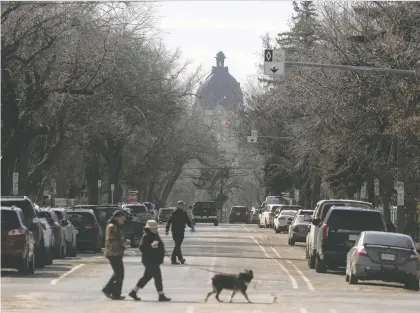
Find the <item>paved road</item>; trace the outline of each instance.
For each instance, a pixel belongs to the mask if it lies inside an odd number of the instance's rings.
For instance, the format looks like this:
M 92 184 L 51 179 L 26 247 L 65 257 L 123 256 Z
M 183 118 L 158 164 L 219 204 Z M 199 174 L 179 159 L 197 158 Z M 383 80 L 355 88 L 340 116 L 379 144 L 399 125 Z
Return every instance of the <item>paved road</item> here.
M 144 301 L 136 302 L 129 299 L 122 301 L 109 301 L 99 291 L 111 274 L 111 268 L 101 254 L 79 254 L 77 258 L 55 261 L 54 265 L 38 271 L 33 277 L 20 277 L 12 272 L 3 271 L 1 281 L 2 312 L 60 313 L 87 312 L 137 312 L 146 310 L 150 313 L 158 312 L 185 313 L 232 313 L 251 312 L 318 313 L 419 312 L 420 292 L 407 291 L 396 284 L 384 284 L 379 282 L 367 283 L 351 286 L 345 283 L 343 273 L 318 274 L 307 267 L 303 243 L 293 247 L 287 246 L 286 234 L 276 234 L 270 229 L 259 229 L 252 225 L 222 225 L 218 227 L 207 225 L 197 225 L 197 234 L 186 233 L 183 249 L 188 265 L 171 266 L 167 257 L 163 266 L 164 288 L 167 295 L 174 300 L 170 303 L 158 303 L 155 288 L 152 282 L 138 293 Z M 254 269 L 255 277 L 249 288 L 248 295 L 254 303 L 249 305 L 241 295 L 236 296 L 233 303 L 218 303 L 212 296 L 206 304 L 203 298 L 210 289 L 210 278 L 213 274 L 205 270 L 211 270 L 230 273 L 237 273 L 246 268 Z M 143 269 L 138 252 L 132 248 L 124 259 L 126 276 L 124 283 L 124 294 L 128 293 L 142 274 Z M 163 236 L 167 251 L 171 251 L 173 246 L 170 237 Z M 230 293 L 226 291 L 221 293 L 221 299 L 228 301 Z

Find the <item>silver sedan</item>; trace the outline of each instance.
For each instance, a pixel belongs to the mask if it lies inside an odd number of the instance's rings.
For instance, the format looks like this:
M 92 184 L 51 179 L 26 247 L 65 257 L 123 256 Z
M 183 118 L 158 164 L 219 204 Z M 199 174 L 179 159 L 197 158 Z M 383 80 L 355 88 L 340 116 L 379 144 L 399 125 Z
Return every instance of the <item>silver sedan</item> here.
M 403 234 L 372 231 L 366 231 L 361 233 L 351 250 L 347 253 L 346 277 L 346 281 L 352 284 L 357 284 L 359 280 L 379 280 L 383 281 L 403 283 L 406 288 L 417 291 L 419 290 L 420 269 L 420 257 L 415 248 L 415 245 L 411 237 Z

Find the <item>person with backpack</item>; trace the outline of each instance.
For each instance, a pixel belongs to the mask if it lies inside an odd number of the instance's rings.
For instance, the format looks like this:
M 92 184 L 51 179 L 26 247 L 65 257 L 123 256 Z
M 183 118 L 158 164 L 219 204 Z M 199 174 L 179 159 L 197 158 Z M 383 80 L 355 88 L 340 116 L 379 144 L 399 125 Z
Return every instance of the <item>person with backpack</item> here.
M 125 216 L 124 212 L 120 210 L 116 210 L 108 221 L 108 224 L 105 231 L 105 248 L 104 255 L 109 261 L 114 273 L 106 285 L 102 290 L 102 293 L 108 298 L 115 300 L 122 300 L 126 297 L 121 296 L 121 292 L 124 278 L 124 271 L 123 258 L 125 247 L 125 240 L 124 233 L 122 228 L 125 220 Z
M 145 270 L 143 275 L 129 294 L 130 297 L 137 301 L 142 300 L 137 295 L 138 290 L 144 288 L 147 283 L 153 278 L 155 283 L 156 289 L 159 295 L 158 301 L 165 302 L 172 300 L 166 297 L 163 291 L 162 276 L 160 266 L 164 262 L 165 250 L 164 245 L 158 233 L 158 223 L 154 220 L 148 220 L 144 228 L 144 232 L 139 247 L 142 254 L 142 262 L 145 267 Z
M 184 210 L 185 203 L 182 201 L 178 201 L 177 205 L 177 209 L 173 211 L 167 223 L 166 228 L 166 234 L 167 236 L 171 227 L 172 229 L 172 236 L 175 244 L 171 258 L 171 264 L 174 265 L 184 264 L 186 261 L 182 255 L 181 246 L 184 239 L 185 231 L 185 226 L 188 225 L 191 229 L 191 231 L 195 231 L 194 225 L 192 224 L 190 219 L 187 214 Z M 178 259 L 180 263 L 177 262 L 177 257 Z

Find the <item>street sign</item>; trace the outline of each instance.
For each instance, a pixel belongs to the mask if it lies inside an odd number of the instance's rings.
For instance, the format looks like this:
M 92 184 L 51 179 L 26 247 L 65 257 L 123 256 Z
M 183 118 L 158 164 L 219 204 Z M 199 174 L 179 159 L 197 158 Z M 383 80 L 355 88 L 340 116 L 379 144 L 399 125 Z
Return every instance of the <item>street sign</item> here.
M 98 180 L 98 188 L 100 188 L 102 184 L 102 181 L 100 180 Z
M 115 185 L 113 184 L 111 184 L 111 191 L 114 191 L 115 189 Z
M 361 190 L 361 199 L 366 199 L 367 187 L 367 183 L 363 183 Z
M 284 75 L 285 69 L 285 51 L 281 49 L 266 49 L 264 52 L 264 74 L 269 75 L 274 75 L 279 76 Z
M 300 191 L 297 189 L 295 191 L 295 199 L 298 203 L 299 201 Z
M 376 178 L 375 177 L 374 182 L 375 196 L 379 196 L 380 194 L 380 189 L 379 180 L 380 179 Z
M 16 196 L 18 195 L 18 184 L 17 183 L 13 183 L 13 195 Z
M 53 189 L 56 188 L 56 182 L 55 178 L 51 178 L 51 186 Z
M 127 200 L 129 201 L 127 202 L 134 203 L 132 202 L 137 202 L 137 194 L 135 193 L 129 193 L 128 196 Z
M 399 206 L 403 206 L 404 204 L 404 183 L 402 182 L 398 182 L 397 185 L 397 205 Z
M 13 184 L 18 184 L 19 176 L 18 172 L 13 172 Z

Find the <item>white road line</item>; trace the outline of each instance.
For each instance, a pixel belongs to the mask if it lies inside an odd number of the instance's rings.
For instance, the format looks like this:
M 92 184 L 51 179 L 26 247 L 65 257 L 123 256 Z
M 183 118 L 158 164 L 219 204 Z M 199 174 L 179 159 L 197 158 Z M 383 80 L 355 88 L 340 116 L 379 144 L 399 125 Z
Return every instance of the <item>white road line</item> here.
M 314 291 L 314 288 L 312 284 L 308 278 L 304 275 L 302 271 L 300 271 L 298 267 L 289 260 L 285 260 L 288 261 L 286 262 L 292 265 L 301 277 L 305 282 L 309 290 Z M 280 254 L 276 251 L 274 247 L 271 247 L 271 248 L 273 251 L 278 257 L 279 258 L 281 258 Z
M 298 285 L 296 280 L 284 266 L 278 260 L 274 259 L 270 256 L 268 254 L 266 251 L 252 235 L 251 237 L 253 240 L 260 248 L 264 253 L 267 258 L 271 259 L 278 264 L 278 265 L 286 274 L 289 278 L 294 289 L 298 289 Z
M 308 313 L 308 312 L 306 308 L 300 308 L 300 313 Z
M 259 236 L 260 239 L 263 240 L 262 236 Z
M 70 274 L 74 272 L 86 264 L 80 264 L 76 266 L 72 268 L 72 269 L 58 277 L 58 278 L 51 281 L 52 286 L 53 285 L 56 285 L 57 283 L 58 282 Z
M 194 311 L 194 306 L 188 306 L 187 311 L 187 313 L 194 313 L 195 309 Z
M 254 228 L 251 228 L 252 231 L 256 232 L 258 231 Z
M 247 232 L 251 232 L 250 231 L 247 227 L 243 226 L 243 227 Z

